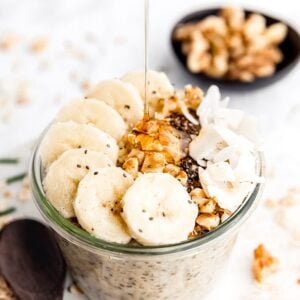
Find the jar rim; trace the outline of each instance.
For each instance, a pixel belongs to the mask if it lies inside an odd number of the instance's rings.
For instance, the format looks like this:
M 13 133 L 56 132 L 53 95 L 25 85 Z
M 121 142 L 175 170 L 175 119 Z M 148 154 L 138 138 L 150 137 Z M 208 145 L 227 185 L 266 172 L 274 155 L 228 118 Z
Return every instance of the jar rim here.
M 35 147 L 32 155 L 29 172 L 31 180 L 31 185 L 35 203 L 38 209 L 51 228 L 58 234 L 78 245 L 85 248 L 90 251 L 104 250 L 119 254 L 152 255 L 159 255 L 186 251 L 201 246 L 210 242 L 232 229 L 238 224 L 246 220 L 260 197 L 263 189 L 264 183 L 257 183 L 251 193 L 245 198 L 239 208 L 226 220 L 220 224 L 217 228 L 202 235 L 192 240 L 187 240 L 179 243 L 154 246 L 144 246 L 128 244 L 121 244 L 110 242 L 94 237 L 84 230 L 73 223 L 68 219 L 64 218 L 52 205 L 46 196 L 43 188 L 42 181 L 43 170 L 39 153 L 40 140 Z M 265 172 L 265 165 L 263 153 L 259 151 L 257 153 L 257 172 L 259 176 L 263 176 Z

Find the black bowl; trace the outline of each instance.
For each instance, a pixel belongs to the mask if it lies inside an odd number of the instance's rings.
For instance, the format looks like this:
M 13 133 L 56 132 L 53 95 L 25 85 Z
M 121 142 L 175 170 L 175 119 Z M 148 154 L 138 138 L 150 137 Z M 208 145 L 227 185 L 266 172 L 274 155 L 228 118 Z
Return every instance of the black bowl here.
M 173 40 L 174 35 L 176 28 L 180 25 L 192 22 L 196 22 L 201 20 L 210 15 L 217 15 L 222 8 L 211 8 L 197 11 L 186 16 L 177 22 L 172 31 L 171 36 L 171 45 L 175 55 L 186 71 L 192 75 L 195 78 L 210 84 L 216 84 L 221 87 L 225 88 L 250 89 L 255 89 L 269 85 L 277 81 L 290 72 L 298 64 L 300 55 L 300 37 L 298 32 L 285 22 L 257 11 L 245 10 L 247 16 L 252 13 L 258 13 L 262 15 L 266 18 L 267 26 L 277 22 L 282 22 L 288 26 L 288 32 L 286 38 L 279 46 L 283 54 L 283 61 L 277 65 L 275 73 L 271 76 L 262 78 L 258 78 L 251 82 L 245 82 L 238 80 L 219 79 L 208 76 L 203 73 L 193 73 L 187 68 L 186 61 L 186 57 L 181 50 L 181 42 Z

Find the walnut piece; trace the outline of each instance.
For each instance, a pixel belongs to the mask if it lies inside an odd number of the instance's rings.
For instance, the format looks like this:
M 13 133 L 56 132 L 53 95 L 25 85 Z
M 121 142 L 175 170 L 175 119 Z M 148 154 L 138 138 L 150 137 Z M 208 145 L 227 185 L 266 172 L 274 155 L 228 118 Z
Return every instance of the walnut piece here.
M 254 81 L 256 78 L 272 76 L 276 69 L 276 65 L 282 61 L 283 57 L 278 45 L 283 42 L 287 34 L 287 25 L 280 23 L 276 23 L 268 26 L 265 17 L 257 13 L 253 13 L 246 17 L 244 12 L 241 8 L 235 7 L 225 7 L 220 11 L 219 16 L 209 16 L 198 22 L 181 25 L 175 30 L 174 39 L 181 42 L 182 52 L 186 56 L 187 66 L 190 71 L 194 73 L 204 73 L 210 77 L 219 78 L 226 78 L 230 80 L 238 80 L 248 82 Z
M 267 250 L 263 244 L 260 244 L 254 251 L 254 259 L 252 267 L 253 275 L 255 280 L 259 283 L 263 283 L 269 275 L 273 273 L 277 270 L 278 264 L 278 259 L 271 255 L 271 253 Z
M 207 230 L 211 230 L 215 228 L 219 225 L 220 221 L 220 218 L 218 214 L 206 213 L 199 213 L 201 214 L 197 217 L 196 222 L 198 225 Z

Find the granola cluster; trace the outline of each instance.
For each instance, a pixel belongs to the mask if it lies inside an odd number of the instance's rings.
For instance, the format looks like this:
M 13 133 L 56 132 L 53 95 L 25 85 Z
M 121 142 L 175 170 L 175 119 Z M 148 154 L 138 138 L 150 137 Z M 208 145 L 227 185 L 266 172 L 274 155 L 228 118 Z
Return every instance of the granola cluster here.
M 221 10 L 218 16 L 209 16 L 202 20 L 196 23 L 190 23 L 179 26 L 175 32 L 174 36 L 175 40 L 182 42 L 182 51 L 187 57 L 187 66 L 189 70 L 195 73 L 202 72 L 211 77 L 250 82 L 256 79 L 254 78 L 271 76 L 275 71 L 276 65 L 282 61 L 283 57 L 278 45 L 283 42 L 287 34 L 287 25 L 280 23 L 276 23 L 269 26 L 266 25 L 266 19 L 261 15 L 256 13 L 246 16 L 245 11 L 239 8 L 231 7 L 226 7 Z

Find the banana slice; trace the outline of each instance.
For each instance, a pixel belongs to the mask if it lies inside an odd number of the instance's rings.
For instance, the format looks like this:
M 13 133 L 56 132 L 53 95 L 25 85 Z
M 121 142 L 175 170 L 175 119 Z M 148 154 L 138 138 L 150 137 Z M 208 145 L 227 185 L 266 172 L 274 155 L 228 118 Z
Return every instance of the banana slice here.
M 110 135 L 118 141 L 125 135 L 127 128 L 126 124 L 118 112 L 104 102 L 96 99 L 89 99 L 87 100 L 79 100 L 73 101 L 61 109 L 57 116 L 57 120 L 62 122 L 71 121 L 82 124 L 90 124 L 102 130 Z
M 120 201 L 123 195 L 132 184 L 133 180 L 130 175 L 120 168 L 113 167 L 111 168 L 103 168 L 88 174 L 79 184 L 77 196 L 74 202 L 74 209 L 79 223 L 84 229 L 96 237 L 107 241 L 119 243 L 128 243 L 131 238 L 128 233 L 126 225 L 120 215 Z
M 129 189 L 124 196 L 122 201 L 123 205 L 123 213 L 121 214 L 127 225 L 132 236 L 140 243 L 144 245 L 157 245 L 177 243 L 186 240 L 188 237 L 189 233 L 193 231 L 198 211 L 197 205 L 192 202 L 190 196 L 182 185 L 172 176 L 168 174 L 158 173 L 149 173 L 141 175 Z
M 91 172 L 95 169 L 105 167 L 109 167 L 114 165 L 110 159 L 104 154 L 94 151 L 86 149 L 72 149 L 65 152 L 55 161 L 50 166 L 43 183 L 46 194 L 47 197 L 54 207 L 66 218 L 70 218 L 75 216 L 73 208 L 73 204 L 77 191 L 78 184 L 81 180 L 89 171 Z
M 47 169 L 53 161 L 59 158 L 62 153 L 68 150 L 78 148 L 86 148 L 91 150 L 98 151 L 106 155 L 115 163 L 118 156 L 118 147 L 116 141 L 110 136 L 101 130 L 90 125 L 80 124 L 70 121 L 68 122 L 59 122 L 51 126 L 45 136 L 41 143 L 40 150 L 43 166 Z
M 87 93 L 88 98 L 95 98 L 101 100 L 105 102 L 117 111 L 118 111 L 125 121 L 125 122 L 131 126 L 133 125 L 143 118 L 144 110 L 144 105 L 142 99 L 135 88 L 130 84 L 117 79 L 107 80 L 103 81 L 98 84 Z
M 165 73 L 149 70 L 147 76 L 148 86 L 147 93 L 147 97 L 149 101 L 150 106 L 155 110 L 156 105 L 158 100 L 162 98 L 164 99 L 169 97 L 174 94 L 174 88 Z M 144 71 L 133 71 L 124 75 L 121 79 L 125 82 L 130 83 L 135 86 L 143 100 L 145 101 L 145 75 Z

